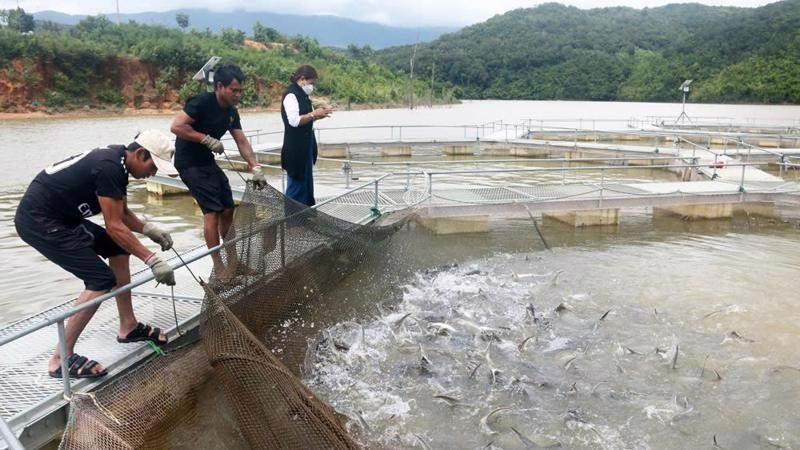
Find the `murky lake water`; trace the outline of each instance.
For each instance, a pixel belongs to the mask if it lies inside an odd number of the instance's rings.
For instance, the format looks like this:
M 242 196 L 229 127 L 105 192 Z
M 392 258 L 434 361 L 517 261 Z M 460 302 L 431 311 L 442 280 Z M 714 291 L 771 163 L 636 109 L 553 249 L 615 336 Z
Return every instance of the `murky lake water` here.
M 578 229 L 545 220 L 541 229 L 554 251 L 545 252 L 529 221 L 493 221 L 489 234 L 434 236 L 413 226 L 402 230 L 389 242 L 387 261 L 348 278 L 329 298 L 341 298 L 347 308 L 308 312 L 302 323 L 316 322 L 308 337 L 324 332 L 348 344 L 348 352 L 322 346 L 313 356 L 314 368 L 305 381 L 331 405 L 369 427 L 360 436 L 372 445 L 386 447 L 481 448 L 491 441 L 496 448 L 524 448 L 523 438 L 544 446 L 559 441 L 567 448 L 703 448 L 717 443 L 724 448 L 799 448 L 800 356 L 795 349 L 800 335 L 800 243 L 796 218 L 769 220 L 740 217 L 724 221 L 690 222 L 665 218 L 653 220 L 646 210 L 624 213 L 620 226 Z M 5 270 L 0 271 L 0 325 L 8 323 L 74 297 L 82 284 L 19 241 L 11 221 L 20 196 L 34 174 L 57 159 L 101 145 L 130 142 L 136 130 L 154 127 L 167 131 L 172 116 L 97 119 L 10 121 L 0 123 L 2 174 L 0 178 L 0 244 Z M 339 112 L 320 127 L 399 123 L 453 125 L 528 118 L 618 118 L 622 125 L 631 116 L 678 115 L 681 105 L 561 102 L 486 102 L 430 109 Z M 180 252 L 202 244 L 202 218 L 189 197 L 153 198 L 138 181 L 130 186 L 130 207 L 167 225 Z M 791 122 L 800 117 L 800 107 L 692 105 L 686 109 L 698 115 Z M 245 128 L 281 130 L 277 113 L 242 114 Z M 384 286 L 361 286 L 358 280 L 385 279 Z M 370 276 L 370 270 L 392 270 L 393 277 Z M 666 175 L 643 171 L 632 178 L 649 179 Z M 340 167 L 333 163 L 318 170 L 336 172 Z M 362 181 L 373 174 L 363 169 Z

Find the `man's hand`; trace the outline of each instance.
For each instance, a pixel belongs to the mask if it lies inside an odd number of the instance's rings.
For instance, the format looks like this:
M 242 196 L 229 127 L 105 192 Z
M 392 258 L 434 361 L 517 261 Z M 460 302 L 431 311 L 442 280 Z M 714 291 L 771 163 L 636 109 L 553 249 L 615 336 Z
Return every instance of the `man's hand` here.
M 151 269 L 155 277 L 155 280 L 159 283 L 163 283 L 170 286 L 174 286 L 175 282 L 173 269 L 155 253 L 153 253 L 144 261 Z
M 209 148 L 213 152 L 219 154 L 224 153 L 224 147 L 222 143 L 217 139 L 209 135 L 207 135 L 199 142 Z
M 142 232 L 145 236 L 149 237 L 152 241 L 160 245 L 162 251 L 166 251 L 172 248 L 173 244 L 172 238 L 169 233 L 163 230 L 154 224 L 149 222 L 145 222 L 143 228 Z
M 252 176 L 251 180 L 253 183 L 255 188 L 260 190 L 267 186 L 267 182 L 265 177 L 259 165 L 251 170 Z

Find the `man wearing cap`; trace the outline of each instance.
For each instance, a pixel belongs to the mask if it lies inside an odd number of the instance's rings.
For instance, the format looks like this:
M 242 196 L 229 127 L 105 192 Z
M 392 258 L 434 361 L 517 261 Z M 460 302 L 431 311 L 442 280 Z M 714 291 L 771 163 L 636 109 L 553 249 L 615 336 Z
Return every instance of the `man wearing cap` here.
M 242 130 L 239 114 L 235 106 L 241 98 L 245 76 L 237 65 L 221 66 L 214 74 L 215 91 L 194 96 L 188 99 L 183 110 L 176 115 L 170 129 L 177 136 L 175 165 L 183 181 L 200 207 L 204 217 L 204 238 L 209 249 L 216 246 L 227 236 L 233 221 L 233 197 L 228 178 L 216 164 L 214 154 L 223 154 L 225 150 L 219 139 L 227 132 L 231 134 L 243 159 L 247 162 L 251 170 L 253 182 L 256 188 L 263 188 L 267 183 L 248 140 Z M 225 270 L 219 253 L 212 254 L 214 270 L 219 280 L 225 282 L 230 281 L 237 273 L 235 249 L 228 249 L 229 271 Z
M 165 251 L 172 247 L 172 240 L 169 234 L 154 224 L 140 219 L 127 207 L 127 187 L 130 176 L 141 180 L 159 172 L 174 176 L 178 174 L 171 162 L 174 149 L 168 136 L 156 130 L 141 132 L 129 146 L 113 145 L 72 156 L 54 164 L 37 174 L 20 201 L 14 220 L 17 232 L 21 238 L 47 258 L 83 281 L 86 289 L 80 293 L 75 305 L 83 304 L 115 288 L 130 283 L 129 255 L 135 255 L 149 266 L 158 282 L 175 285 L 173 270 L 163 259 L 143 245 L 132 232 L 145 234 Z M 66 329 L 67 367 L 72 378 L 94 378 L 106 375 L 107 371 L 100 363 L 73 352 L 77 340 L 98 307 L 82 310 L 67 321 Z M 130 291 L 115 296 L 120 319 L 118 342 L 152 341 L 160 345 L 167 342 L 166 335 L 159 329 L 138 322 L 133 311 Z M 62 378 L 60 348 L 56 349 L 48 365 L 49 376 Z M 105 228 L 86 219 L 102 212 Z M 108 265 L 99 258 L 108 258 Z

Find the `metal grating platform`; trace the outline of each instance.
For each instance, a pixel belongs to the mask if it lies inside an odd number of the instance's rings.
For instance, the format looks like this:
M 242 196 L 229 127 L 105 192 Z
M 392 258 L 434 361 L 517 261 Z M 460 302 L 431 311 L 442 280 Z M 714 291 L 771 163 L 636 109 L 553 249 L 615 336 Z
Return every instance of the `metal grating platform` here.
M 56 326 L 49 326 L 3 346 L 3 357 L 0 361 L 0 415 L 11 423 L 33 417 L 44 411 L 45 404 L 49 401 L 60 402 L 63 391 L 62 380 L 49 377 L 47 370 L 47 364 L 58 341 Z M 123 344 L 116 343 L 119 323 L 115 302 L 109 301 L 101 306 L 81 336 L 76 346 L 76 352 L 102 362 L 108 368 L 110 375 L 104 378 L 111 378 L 115 370 L 121 370 L 131 355 L 147 347 L 145 343 Z M 133 294 L 137 317 L 141 321 L 172 331 L 175 323 L 171 298 L 163 295 L 145 295 Z M 200 313 L 201 299 L 182 298 L 175 300 L 178 322 L 184 322 Z M 0 335 L 7 335 L 30 324 L 40 322 L 42 317 L 67 310 L 72 307 L 72 301 L 3 329 Z M 89 380 L 73 381 L 73 389 L 81 389 L 91 384 Z M 22 412 L 27 417 L 21 417 Z

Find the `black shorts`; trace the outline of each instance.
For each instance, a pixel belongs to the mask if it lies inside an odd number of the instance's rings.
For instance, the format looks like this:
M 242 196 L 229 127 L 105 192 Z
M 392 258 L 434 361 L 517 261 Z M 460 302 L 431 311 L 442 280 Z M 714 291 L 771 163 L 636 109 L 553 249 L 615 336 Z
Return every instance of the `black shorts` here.
M 215 164 L 211 165 L 201 166 L 179 169 L 180 178 L 188 188 L 191 194 L 200 207 L 204 215 L 212 212 L 219 213 L 225 209 L 229 209 L 234 207 L 233 197 L 228 178 L 221 169 Z
M 90 221 L 86 220 L 74 227 L 67 227 L 45 230 L 26 214 L 18 212 L 15 218 L 15 226 L 18 234 L 22 240 L 33 247 L 48 259 L 74 275 L 83 281 L 87 290 L 98 291 L 108 291 L 116 286 L 116 279 L 111 269 L 99 256 L 106 258 L 128 254 L 108 234 L 104 228 Z

